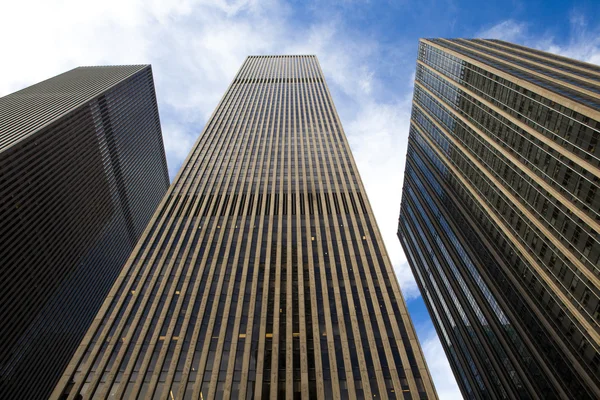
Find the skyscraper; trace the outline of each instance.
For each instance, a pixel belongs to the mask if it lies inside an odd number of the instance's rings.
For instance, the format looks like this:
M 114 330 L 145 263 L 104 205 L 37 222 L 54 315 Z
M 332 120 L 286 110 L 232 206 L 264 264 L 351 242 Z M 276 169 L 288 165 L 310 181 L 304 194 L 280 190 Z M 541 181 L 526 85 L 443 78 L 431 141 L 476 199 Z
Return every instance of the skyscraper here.
M 600 290 L 600 195 L 598 191 L 600 172 L 600 67 L 497 40 L 459 40 L 429 39 L 420 41 L 403 195 L 398 234 L 460 386 L 466 398 L 560 398 L 579 399 L 600 398 L 600 313 L 598 297 Z
M 86 398 L 291 398 L 437 398 L 395 277 L 317 59 L 313 56 L 248 56 L 223 97 L 157 211 L 54 392 L 53 398 Z
M 0 297 L 0 399 L 24 399 L 47 398 L 86 332 L 142 232 L 168 188 L 169 180 L 150 65 L 77 68 L 4 97 L 0 98 Z

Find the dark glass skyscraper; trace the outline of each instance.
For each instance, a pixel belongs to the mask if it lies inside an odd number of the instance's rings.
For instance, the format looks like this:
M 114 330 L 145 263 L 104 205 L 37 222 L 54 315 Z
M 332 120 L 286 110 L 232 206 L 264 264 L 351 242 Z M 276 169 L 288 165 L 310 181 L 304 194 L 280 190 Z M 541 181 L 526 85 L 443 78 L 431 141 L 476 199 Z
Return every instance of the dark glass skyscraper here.
M 315 56 L 259 56 L 247 58 L 211 117 L 120 276 L 53 394 L 53 398 L 137 398 L 141 399 L 282 398 L 436 398 L 432 382 L 340 122 Z
M 600 277 L 600 190 L 600 67 L 497 40 L 457 40 L 431 39 L 420 42 L 403 196 L 398 234 L 462 391 L 466 398 L 553 398 L 576 399 L 600 398 Z
M 80 67 L 0 99 L 0 299 L 0 399 L 24 399 L 47 398 L 76 349 L 168 187 L 169 182 L 152 76 L 150 66 Z

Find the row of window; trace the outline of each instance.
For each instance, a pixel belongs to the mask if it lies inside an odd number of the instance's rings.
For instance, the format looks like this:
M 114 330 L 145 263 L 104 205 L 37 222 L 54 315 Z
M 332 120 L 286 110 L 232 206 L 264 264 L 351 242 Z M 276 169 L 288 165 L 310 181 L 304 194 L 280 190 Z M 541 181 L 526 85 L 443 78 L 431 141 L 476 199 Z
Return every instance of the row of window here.
M 564 328 L 559 325 L 558 330 L 564 332 L 563 335 L 569 332 L 568 339 L 571 344 L 575 347 L 575 355 L 580 358 L 583 356 L 593 358 L 595 353 L 594 349 L 587 344 L 583 347 L 584 351 L 580 353 L 578 350 L 579 343 L 582 342 L 588 343 L 588 340 L 582 336 L 582 331 L 574 327 L 578 324 L 571 318 L 567 317 L 562 319 L 566 324 Z M 484 180 L 477 176 L 480 174 L 465 160 L 461 160 L 457 152 L 453 152 L 457 167 L 466 172 L 464 176 L 469 179 L 476 188 L 482 188 Z M 544 304 L 556 304 L 553 296 L 545 290 L 540 293 L 546 295 L 542 296 L 534 295 L 536 301 L 541 301 L 542 307 L 545 307 Z M 494 229 L 498 231 L 500 236 L 497 235 L 491 240 L 497 243 L 503 244 L 508 243 L 503 238 L 504 236 L 497 227 Z M 516 254 L 513 250 L 514 260 L 509 261 L 514 267 L 523 266 L 523 260 L 516 256 Z M 505 209 L 501 206 L 492 204 L 493 208 L 498 210 L 499 216 L 503 219 L 507 217 Z M 535 249 L 531 249 L 531 254 L 535 256 L 540 253 Z M 574 291 L 578 296 L 582 293 L 577 290 L 577 286 L 574 286 Z M 506 226 L 516 226 L 509 219 Z M 486 199 L 485 191 L 480 191 L 480 195 Z M 485 229 L 490 229 L 494 224 L 489 225 L 485 224 Z M 512 214 L 513 218 L 518 214 L 513 211 Z M 505 246 L 500 251 L 508 251 Z M 537 287 L 544 289 L 543 284 Z M 534 273 L 531 276 L 532 278 L 538 274 Z M 589 363 L 590 361 L 585 361 L 581 360 L 585 363 Z M 507 207 L 509 212 L 512 207 Z M 459 189 L 461 185 L 457 183 Z M 526 243 L 529 242 L 525 239 Z M 560 310 L 559 306 L 557 309 Z

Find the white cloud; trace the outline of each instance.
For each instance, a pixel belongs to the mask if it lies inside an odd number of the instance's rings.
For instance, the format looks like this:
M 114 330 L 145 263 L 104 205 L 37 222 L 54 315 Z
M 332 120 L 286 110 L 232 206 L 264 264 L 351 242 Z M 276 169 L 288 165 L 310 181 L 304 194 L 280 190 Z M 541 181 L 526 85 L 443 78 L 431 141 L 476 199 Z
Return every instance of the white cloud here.
M 600 31 L 598 27 L 594 28 L 590 28 L 585 17 L 576 13 L 572 13 L 570 17 L 570 27 L 571 33 L 569 37 L 569 41 L 565 44 L 556 44 L 553 38 L 548 38 L 536 41 L 534 38 L 532 45 L 539 49 L 572 58 L 599 65 L 600 63 Z
M 401 196 L 410 114 L 410 97 L 396 103 L 386 104 L 375 103 L 371 101 L 364 104 L 357 115 L 352 120 L 345 124 L 346 130 L 353 153 L 387 249 L 406 299 L 419 296 L 418 288 L 396 235 Z
M 564 37 L 556 37 L 549 34 L 544 34 L 540 35 L 531 33 L 526 23 L 517 21 L 511 19 L 502 21 L 477 33 L 474 37 L 492 39 L 499 39 L 520 44 L 526 46 L 561 55 L 583 61 L 595 64 L 600 64 L 600 29 L 597 25 L 593 27 L 589 26 L 586 16 L 572 11 L 569 18 L 569 26 L 570 34 Z
M 526 24 L 512 20 L 505 20 L 477 33 L 475 37 L 479 38 L 488 39 L 499 39 L 507 41 L 514 42 L 518 40 L 522 37 L 526 30 Z
M 425 355 L 429 369 L 433 379 L 439 398 L 444 400 L 461 399 L 463 398 L 457 384 L 451 368 L 443 348 L 434 329 L 432 328 L 419 337 L 423 351 Z
M 162 130 L 164 138 L 169 138 L 169 140 L 165 140 L 165 151 L 168 157 L 168 164 L 170 167 L 170 176 L 174 177 L 178 171 L 182 163 L 188 155 L 192 146 L 197 138 L 197 133 L 186 129 L 180 124 L 169 122 L 165 123 L 162 123 Z

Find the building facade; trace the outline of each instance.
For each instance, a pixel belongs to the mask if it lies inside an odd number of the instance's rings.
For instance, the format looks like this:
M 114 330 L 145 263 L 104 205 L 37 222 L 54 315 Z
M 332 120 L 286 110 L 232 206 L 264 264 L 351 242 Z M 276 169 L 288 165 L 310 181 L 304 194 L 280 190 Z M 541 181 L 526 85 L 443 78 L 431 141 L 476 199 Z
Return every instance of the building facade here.
M 318 61 L 315 56 L 253 56 L 246 59 L 206 126 L 125 267 L 54 392 L 53 398 L 155 398 L 159 399 L 218 398 L 399 398 L 403 399 L 436 398 L 434 388 L 404 302 Z
M 7 96 L 0 98 L 0 316 L 0 399 L 25 399 L 48 398 L 95 316 L 141 234 L 168 188 L 169 180 L 150 65 L 77 68 Z
M 599 307 L 600 281 L 600 195 L 598 190 L 600 174 L 600 67 L 497 40 L 428 39 L 420 41 L 407 160 L 398 235 L 465 398 L 553 398 L 576 399 L 600 398 L 600 311 Z

